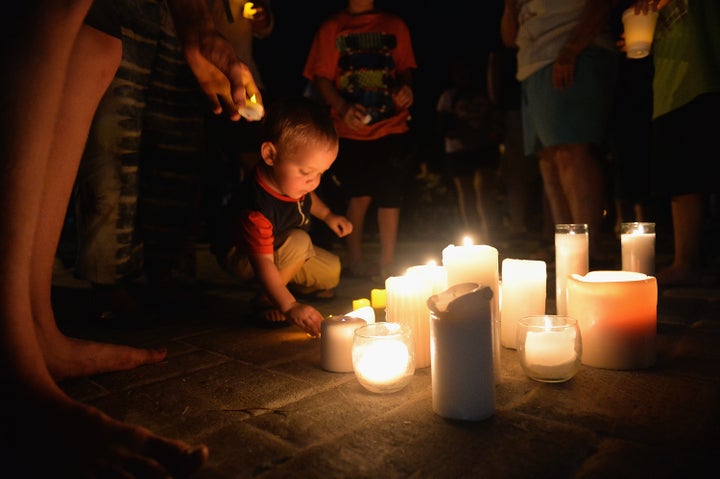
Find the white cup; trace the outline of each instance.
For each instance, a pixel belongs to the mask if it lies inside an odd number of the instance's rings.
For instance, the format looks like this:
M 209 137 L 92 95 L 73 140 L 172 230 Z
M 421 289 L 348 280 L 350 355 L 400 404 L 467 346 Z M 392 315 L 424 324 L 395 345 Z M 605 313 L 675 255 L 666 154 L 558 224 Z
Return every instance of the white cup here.
M 633 6 L 623 12 L 622 18 L 627 57 L 635 59 L 643 58 L 649 55 L 657 19 L 658 15 L 657 11 L 649 10 L 646 14 L 640 13 L 636 15 Z

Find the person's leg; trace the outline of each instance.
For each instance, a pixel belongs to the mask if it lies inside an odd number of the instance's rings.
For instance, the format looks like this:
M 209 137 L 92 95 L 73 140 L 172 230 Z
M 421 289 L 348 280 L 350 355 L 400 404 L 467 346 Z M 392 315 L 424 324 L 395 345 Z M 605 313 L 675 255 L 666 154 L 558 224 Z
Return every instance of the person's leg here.
M 538 152 L 539 164 L 541 174 L 545 193 L 550 209 L 553 223 L 572 223 L 573 219 L 569 204 L 565 194 L 561 180 L 556 157 L 556 147 L 549 147 Z
M 604 192 L 604 175 L 598 159 L 593 154 L 589 144 L 574 144 L 572 145 L 561 145 L 557 147 L 555 156 L 560 180 L 572 217 L 572 223 L 588 223 L 590 243 L 589 248 L 591 258 L 600 258 L 599 237 L 603 214 Z
M 366 215 L 372 200 L 371 196 L 362 196 L 360 197 L 352 197 L 349 201 L 346 216 L 353 226 L 353 231 L 345 239 L 346 245 L 348 269 L 354 274 L 363 274 L 363 264 L 362 244 L 364 224 Z
M 473 191 L 472 178 L 464 176 L 453 176 L 453 182 L 455 186 L 458 204 L 458 210 L 460 218 L 467 234 L 473 231 L 475 231 L 478 226 L 478 222 L 474 220 L 475 215 L 475 211 L 473 207 Z
M 394 261 L 399 226 L 400 208 L 379 207 L 377 213 L 380 248 L 379 266 L 381 277 L 391 273 L 389 269 Z
M 671 265 L 657 274 L 659 285 L 689 284 L 699 281 L 699 272 L 701 268 L 702 248 L 702 236 L 704 216 L 704 207 L 702 194 L 686 194 L 673 196 L 671 200 L 671 211 L 673 226 L 674 250 L 674 257 Z
M 0 368 L 0 380 L 5 386 L 0 406 L 0 421 L 3 440 L 0 454 L 4 466 L 34 477 L 95 477 L 108 475 L 165 476 L 173 473 L 179 476 L 188 476 L 207 460 L 206 447 L 193 449 L 187 444 L 162 438 L 143 428 L 119 422 L 99 411 L 69 398 L 58 388 L 47 367 L 33 317 L 33 291 L 31 284 L 38 224 L 48 218 L 48 213 L 40 209 L 43 190 L 56 179 L 56 171 L 48 178 L 48 162 L 56 124 L 66 112 L 60 111 L 61 99 L 67 76 L 71 53 L 91 1 L 80 0 L 73 2 L 27 2 L 18 4 L 11 15 L 5 15 L 0 23 L 1 40 L 0 61 L 7 70 L 0 78 L 0 102 L 3 108 L 0 148 L 3 170 L 0 180 L 0 221 L 6 229 L 0 237 L 0 268 L 11 273 L 0 276 L 0 359 L 6 367 Z M 83 137 L 88 131 L 78 130 L 73 134 Z M 68 198 L 54 198 L 66 206 Z M 61 224 L 63 218 L 52 218 L 56 224 Z
M 501 235 L 501 225 L 500 217 L 497 212 L 497 195 L 496 172 L 490 168 L 483 168 L 475 172 L 473 184 L 476 211 L 481 223 L 481 230 L 485 244 L 490 244 Z
M 57 328 L 50 299 L 52 278 L 52 265 L 74 180 L 87 136 L 74 133 L 89 130 L 94 112 L 120 61 L 121 55 L 121 44 L 119 40 L 85 25 L 80 32 L 70 64 L 67 83 L 60 108 L 61 118 L 57 125 L 47 167 L 47 179 L 53 179 L 46 182 L 41 207 L 44 219 L 38 223 L 34 244 L 31 283 L 33 294 L 33 312 L 48 367 L 55 378 L 61 378 L 92 375 L 98 373 L 132 368 L 145 364 L 161 361 L 165 356 L 165 350 L 138 349 L 125 346 L 91 342 L 66 337 Z M 92 63 L 85 62 L 85 58 L 94 58 Z

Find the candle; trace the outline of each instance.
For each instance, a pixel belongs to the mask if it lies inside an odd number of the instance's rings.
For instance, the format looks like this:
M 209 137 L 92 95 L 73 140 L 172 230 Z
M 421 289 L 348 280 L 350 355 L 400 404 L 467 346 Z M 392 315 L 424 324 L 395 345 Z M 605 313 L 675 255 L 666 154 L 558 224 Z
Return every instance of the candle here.
M 373 308 L 378 309 L 384 309 L 386 306 L 386 291 L 383 289 L 372 288 L 371 291 L 371 304 Z
M 424 368 L 430 366 L 430 335 L 429 328 L 430 314 L 427 308 L 427 300 L 432 294 L 432 285 L 421 275 L 405 275 L 386 278 L 386 321 L 402 324 L 410 331 L 413 339 L 415 351 L 415 368 Z
M 571 318 L 551 315 L 536 315 L 523 318 L 518 322 L 517 331 L 517 349 L 523 369 L 527 375 L 533 379 L 544 382 L 560 382 L 569 380 L 577 372 L 581 359 L 582 345 L 580 332 L 576 320 Z
M 405 275 L 412 276 L 417 276 L 431 285 L 431 294 L 437 294 L 445 291 L 448 287 L 447 271 L 445 267 L 437 264 L 433 261 L 431 261 L 424 265 L 418 265 L 409 267 L 406 271 Z
M 547 271 L 545 262 L 537 260 L 527 260 L 506 258 L 502 261 L 501 306 L 501 345 L 507 348 L 515 349 L 517 340 L 516 330 L 518 320 L 528 316 L 545 314 L 547 283 Z
M 498 249 L 488 245 L 472 245 L 469 238 L 465 238 L 463 246 L 449 245 L 442 250 L 442 264 L 446 267 L 448 278 L 448 286 L 469 282 L 484 286 L 490 287 L 493 293 L 491 301 L 491 311 L 493 322 L 493 347 L 496 371 L 496 381 L 500 376 L 500 341 L 499 278 Z
M 370 306 L 371 306 L 371 302 L 369 299 L 365 298 L 359 298 L 361 299 L 357 299 L 353 300 L 352 305 L 353 310 L 357 310 L 363 307 Z
M 583 364 L 593 367 L 624 370 L 646 368 L 654 364 L 656 355 L 657 305 L 658 294 L 656 278 L 641 273 L 624 271 L 593 271 L 583 276 L 574 274 L 568 278 L 568 315 L 578 320 L 583 342 Z
M 453 419 L 472 420 L 482 420 L 492 415 L 495 410 L 495 391 L 491 301 L 493 293 L 489 287 L 480 288 L 474 283 L 463 283 L 452 287 L 442 293 L 431 296 L 428 300 L 428 306 L 431 311 L 431 382 L 433 411 L 440 416 Z
M 622 270 L 638 272 L 653 276 L 655 269 L 655 223 L 647 222 L 631 222 L 621 224 L 621 234 Z
M 411 380 L 415 370 L 413 344 L 410 330 L 397 323 L 390 323 L 382 322 L 355 329 L 352 348 L 352 361 L 354 372 L 360 384 L 371 392 L 386 393 L 395 392 L 406 386 Z
M 375 323 L 375 313 L 374 309 L 370 306 L 362 306 L 352 311 L 344 314 L 344 315 L 349 317 L 358 318 L 365 320 L 367 324 Z
M 557 224 L 555 230 L 555 247 L 556 259 L 555 263 L 556 277 L 556 310 L 558 315 L 567 315 L 567 294 L 566 286 L 568 276 L 572 274 L 586 274 L 589 270 L 589 236 L 587 224 Z
M 334 317 L 330 316 L 321 322 L 321 367 L 327 371 L 336 372 L 353 372 L 352 353 L 352 347 L 355 329 L 364 326 L 368 323 L 361 318 L 346 316 Z

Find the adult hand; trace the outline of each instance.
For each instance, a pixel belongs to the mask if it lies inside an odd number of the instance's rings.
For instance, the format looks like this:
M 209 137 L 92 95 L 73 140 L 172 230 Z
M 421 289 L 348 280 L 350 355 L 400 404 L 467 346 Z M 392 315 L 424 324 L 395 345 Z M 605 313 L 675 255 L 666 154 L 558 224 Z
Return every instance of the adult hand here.
M 259 90 L 247 65 L 240 61 L 232 46 L 216 29 L 205 0 L 168 0 L 177 34 L 186 59 L 209 103 L 213 112 L 218 115 L 224 111 L 232 120 L 239 120 L 238 108 L 244 106 L 247 98 L 255 94 L 257 102 L 262 103 Z
M 342 115 L 343 121 L 351 128 L 356 130 L 362 128 L 366 124 L 365 120 L 366 112 L 365 108 L 359 104 L 351 104 L 347 108 Z

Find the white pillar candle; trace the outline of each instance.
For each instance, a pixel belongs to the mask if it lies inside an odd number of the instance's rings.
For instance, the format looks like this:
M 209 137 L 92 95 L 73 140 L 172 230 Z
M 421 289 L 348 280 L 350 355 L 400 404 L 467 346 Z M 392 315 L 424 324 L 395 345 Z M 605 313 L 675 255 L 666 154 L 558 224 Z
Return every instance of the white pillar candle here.
M 344 373 L 353 371 L 352 354 L 352 348 L 355 329 L 367 325 L 366 321 L 360 318 L 348 316 L 344 316 L 334 317 L 330 316 L 321 322 L 321 367 L 327 371 Z
M 556 283 L 556 310 L 558 315 L 567 316 L 567 309 L 566 305 L 567 299 L 566 286 L 568 276 L 572 274 L 585 275 L 589 270 L 589 236 L 587 224 L 557 224 L 555 230 L 555 261 Z
M 491 311 L 493 323 L 493 347 L 496 371 L 496 382 L 500 376 L 500 320 L 499 299 L 500 295 L 499 286 L 499 268 L 498 249 L 488 245 L 474 245 L 466 238 L 462 246 L 448 245 L 442 252 L 442 264 L 446 268 L 448 277 L 448 287 L 463 283 L 473 283 L 491 288 L 493 295 L 491 302 Z
M 492 415 L 495 410 L 495 389 L 491 307 L 492 291 L 488 286 L 478 289 L 476 283 L 464 283 L 450 288 L 445 292 L 431 297 L 428 302 L 431 312 L 431 381 L 433 412 L 445 418 L 467 420 L 482 420 Z
M 547 283 L 547 271 L 545 262 L 537 260 L 527 260 L 506 258 L 502 261 L 501 304 L 501 345 L 507 348 L 516 349 L 517 338 L 516 334 L 517 322 L 524 317 L 545 314 Z
M 631 222 L 621 224 L 621 236 L 622 270 L 638 272 L 649 275 L 653 275 L 655 271 L 655 223 L 647 222 Z
M 578 320 L 583 342 L 583 352 L 582 363 L 593 367 L 624 370 L 646 368 L 653 365 L 656 357 L 657 305 L 658 294 L 656 278 L 641 273 L 622 271 L 594 271 L 582 276 L 573 273 L 568 280 L 568 316 Z
M 447 271 L 444 266 L 438 265 L 434 262 L 428 262 L 428 264 L 412 266 L 407 269 L 405 275 L 408 276 L 417 276 L 431 285 L 431 294 L 437 294 L 443 292 L 448 288 Z
M 430 336 L 429 327 L 430 315 L 427 306 L 427 299 L 432 295 L 432 284 L 420 275 L 404 275 L 387 278 L 385 283 L 386 299 L 386 321 L 398 323 L 408 328 L 411 332 L 413 338 L 415 350 L 415 364 L 416 368 L 430 367 Z

